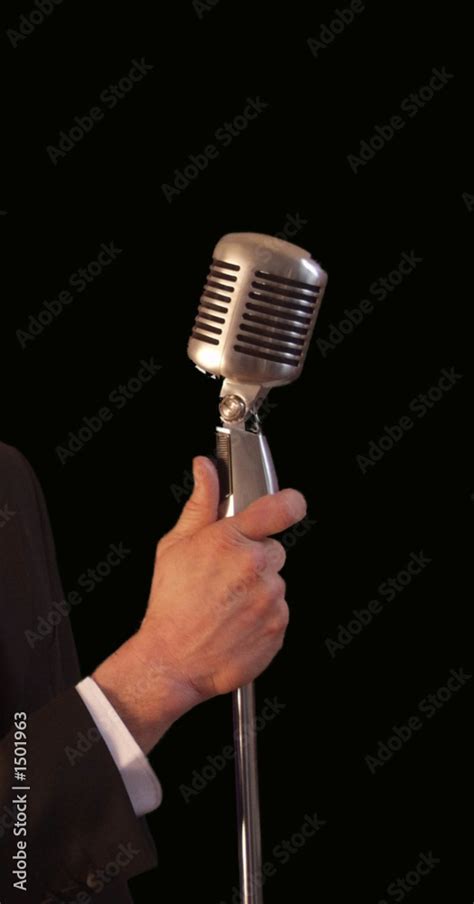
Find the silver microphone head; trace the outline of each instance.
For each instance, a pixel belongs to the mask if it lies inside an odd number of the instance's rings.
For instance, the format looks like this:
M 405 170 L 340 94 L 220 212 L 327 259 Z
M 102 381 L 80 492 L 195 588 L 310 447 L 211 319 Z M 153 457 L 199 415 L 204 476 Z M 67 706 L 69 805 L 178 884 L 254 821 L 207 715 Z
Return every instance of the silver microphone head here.
M 267 391 L 273 386 L 289 383 L 300 376 L 327 282 L 327 274 L 305 249 L 275 237 L 254 233 L 230 233 L 221 238 L 215 248 L 188 345 L 188 355 L 197 367 L 211 374 L 224 377 L 229 385 L 253 384 Z

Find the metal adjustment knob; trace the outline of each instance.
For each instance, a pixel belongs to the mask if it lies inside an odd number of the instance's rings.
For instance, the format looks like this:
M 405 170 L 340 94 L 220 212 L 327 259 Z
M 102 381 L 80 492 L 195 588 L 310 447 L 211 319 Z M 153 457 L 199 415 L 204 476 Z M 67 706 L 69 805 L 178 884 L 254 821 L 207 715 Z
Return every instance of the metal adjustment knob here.
M 235 394 L 230 394 L 223 397 L 219 405 L 220 415 L 225 422 L 237 422 L 242 420 L 245 416 L 247 409 L 245 402 L 241 397 Z

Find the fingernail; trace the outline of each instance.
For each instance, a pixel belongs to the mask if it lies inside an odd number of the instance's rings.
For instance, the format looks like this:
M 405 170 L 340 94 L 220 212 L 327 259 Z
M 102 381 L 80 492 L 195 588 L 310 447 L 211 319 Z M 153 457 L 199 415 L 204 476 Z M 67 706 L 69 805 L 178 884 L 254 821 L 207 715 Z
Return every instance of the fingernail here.
M 199 459 L 195 457 L 192 461 L 192 470 L 194 482 L 194 485 L 197 486 L 201 479 L 202 473 Z

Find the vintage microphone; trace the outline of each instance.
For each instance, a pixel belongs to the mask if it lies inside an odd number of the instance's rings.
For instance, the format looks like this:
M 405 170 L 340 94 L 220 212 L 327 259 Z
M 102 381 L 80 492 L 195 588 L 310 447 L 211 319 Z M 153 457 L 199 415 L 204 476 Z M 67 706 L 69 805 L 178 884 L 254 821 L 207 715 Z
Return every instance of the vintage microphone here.
M 199 369 L 222 379 L 219 410 L 222 426 L 217 428 L 216 442 L 220 489 L 219 517 L 233 516 L 263 494 L 277 492 L 278 486 L 270 450 L 260 428 L 258 410 L 270 389 L 293 381 L 300 375 L 327 282 L 327 275 L 306 250 L 280 239 L 257 233 L 232 233 L 224 236 L 216 245 L 188 346 L 188 355 Z M 261 877 L 261 846 L 254 689 L 252 683 L 233 692 L 234 737 L 236 745 L 236 786 L 241 904 L 262 904 Z

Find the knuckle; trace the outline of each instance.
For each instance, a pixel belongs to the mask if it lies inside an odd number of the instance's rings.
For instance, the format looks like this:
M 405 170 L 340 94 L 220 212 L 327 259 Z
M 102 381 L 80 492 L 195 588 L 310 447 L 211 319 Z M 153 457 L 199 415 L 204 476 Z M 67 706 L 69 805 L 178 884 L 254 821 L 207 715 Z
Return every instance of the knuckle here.
M 282 568 L 286 561 L 286 552 L 285 548 L 281 542 L 272 539 L 269 543 L 268 550 L 268 561 L 271 567 L 276 569 L 278 571 Z
M 247 545 L 242 551 L 241 556 L 241 566 L 244 573 L 249 577 L 256 576 L 264 570 L 266 566 L 266 559 L 265 552 L 261 544 L 256 543 L 251 545 Z
M 255 594 L 252 601 L 252 609 L 256 617 L 260 619 L 267 619 L 270 612 L 272 611 L 274 603 L 274 598 L 273 594 L 266 585 L 260 587 L 258 593 Z
M 242 545 L 242 537 L 226 519 L 222 519 L 213 525 L 212 535 L 213 535 L 215 544 L 223 552 L 230 552 L 235 553 Z
M 278 641 L 279 640 L 282 645 L 289 619 L 289 612 L 284 610 L 282 607 L 276 614 L 274 613 L 267 623 L 266 630 L 268 635 Z
M 245 595 L 246 589 L 246 583 L 240 578 L 233 581 L 230 581 L 226 589 L 223 600 L 223 607 L 230 607 L 238 604 Z
M 284 596 L 285 588 L 285 582 L 281 579 L 279 575 L 270 575 L 262 583 L 256 596 L 255 606 L 263 615 L 274 609 L 275 603 Z
M 282 576 L 278 574 L 273 574 L 269 580 L 272 591 L 272 595 L 274 599 L 284 598 L 286 590 L 286 583 Z
M 283 627 L 285 631 L 289 623 L 290 615 L 290 611 L 287 602 L 283 599 L 279 607 L 279 615 L 281 619 Z

